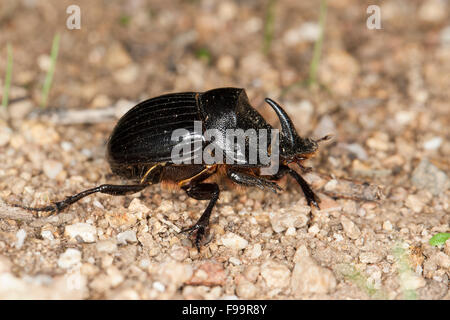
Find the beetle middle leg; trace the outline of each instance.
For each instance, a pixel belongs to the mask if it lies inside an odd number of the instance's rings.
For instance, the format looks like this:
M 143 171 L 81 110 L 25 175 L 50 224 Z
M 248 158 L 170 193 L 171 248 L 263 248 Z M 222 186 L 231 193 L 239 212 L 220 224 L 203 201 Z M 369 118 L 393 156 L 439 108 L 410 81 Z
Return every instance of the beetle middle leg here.
M 198 221 L 191 227 L 181 230 L 181 232 L 192 232 L 196 231 L 195 241 L 195 245 L 200 252 L 200 245 L 206 233 L 207 227 L 208 229 L 211 214 L 214 207 L 219 197 L 220 191 L 218 185 L 215 183 L 201 183 L 199 184 L 195 184 L 183 187 L 189 197 L 191 197 L 197 200 L 210 200 L 208 205 Z

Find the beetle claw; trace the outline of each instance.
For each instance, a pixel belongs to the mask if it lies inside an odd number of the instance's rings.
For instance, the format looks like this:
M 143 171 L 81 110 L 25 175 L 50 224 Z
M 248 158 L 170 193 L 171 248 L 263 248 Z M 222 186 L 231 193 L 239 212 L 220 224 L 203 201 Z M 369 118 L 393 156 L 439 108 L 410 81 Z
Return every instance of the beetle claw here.
M 178 233 L 189 233 L 190 237 L 196 231 L 194 243 L 198 251 L 199 252 L 200 252 L 200 248 L 203 241 L 206 235 L 207 231 L 207 227 L 200 223 L 196 223 L 196 224 L 188 228 L 183 229 Z

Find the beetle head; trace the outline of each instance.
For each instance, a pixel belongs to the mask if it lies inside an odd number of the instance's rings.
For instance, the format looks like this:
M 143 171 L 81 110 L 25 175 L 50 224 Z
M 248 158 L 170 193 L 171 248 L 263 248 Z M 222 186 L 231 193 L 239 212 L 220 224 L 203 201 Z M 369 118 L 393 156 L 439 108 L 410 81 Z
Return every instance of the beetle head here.
M 309 138 L 303 138 L 299 136 L 290 118 L 281 106 L 270 98 L 266 98 L 265 101 L 274 109 L 278 116 L 281 124 L 280 145 L 280 157 L 289 162 L 297 162 L 308 158 L 314 155 L 318 148 L 318 142 L 328 140 L 331 136 L 328 135 L 320 139 L 316 140 Z

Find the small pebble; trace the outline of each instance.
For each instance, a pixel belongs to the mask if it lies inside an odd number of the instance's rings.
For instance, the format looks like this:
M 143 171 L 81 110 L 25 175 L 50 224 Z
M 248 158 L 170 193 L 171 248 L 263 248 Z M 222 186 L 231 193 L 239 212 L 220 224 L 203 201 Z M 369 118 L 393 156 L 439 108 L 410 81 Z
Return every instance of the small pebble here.
M 236 265 L 241 265 L 242 262 L 237 258 L 233 257 L 230 257 L 229 260 L 230 264 L 231 262 L 232 264 L 238 266 Z
M 269 216 L 272 228 L 275 232 L 279 233 L 289 228 L 300 228 L 306 225 L 308 220 L 307 214 L 312 210 L 309 206 L 297 206 L 286 209 L 282 209 L 278 212 L 275 213 L 270 211 Z
M 135 82 L 138 77 L 139 73 L 139 69 L 137 65 L 133 64 L 130 65 L 125 67 L 114 72 L 113 75 L 114 79 L 119 83 L 124 84 L 130 84 L 134 82 Z
M 439 267 L 446 269 L 447 271 L 450 270 L 450 257 L 446 254 L 443 252 L 439 252 L 437 253 L 430 258 L 433 259 Z
M 132 230 L 128 230 L 118 234 L 117 237 L 116 237 L 119 244 L 123 244 L 124 245 L 128 243 L 126 242 L 132 243 L 137 242 L 136 233 L 136 231 Z
M 412 209 L 415 213 L 420 213 L 423 209 L 424 205 L 425 205 L 419 197 L 415 195 L 408 195 L 407 200 L 406 198 L 405 204 L 408 208 Z
M 317 23 L 313 22 L 304 22 L 300 27 L 291 29 L 286 32 L 283 38 L 285 44 L 289 46 L 293 46 L 303 42 L 313 42 L 317 40 L 320 34 L 320 27 Z
M 320 230 L 317 224 L 315 224 L 308 229 L 308 233 L 315 234 L 317 234 Z
M 435 137 L 431 139 L 424 142 L 423 144 L 423 148 L 426 150 L 435 150 L 439 148 L 442 143 L 442 138 L 440 137 Z
M 27 235 L 26 231 L 23 229 L 19 229 L 16 234 L 16 240 L 15 247 L 18 249 L 22 248 L 23 245 L 26 237 Z
M 53 233 L 49 230 L 42 230 L 41 232 L 41 236 L 42 238 L 47 240 L 52 241 L 55 239 Z
M 441 45 L 446 48 L 450 48 L 450 25 L 443 28 L 440 34 L 440 37 Z
M 331 271 L 318 265 L 310 256 L 306 247 L 302 246 L 296 252 L 294 260 L 296 262 L 292 272 L 291 287 L 294 296 L 298 298 L 305 294 L 316 293 L 324 294 L 333 291 L 336 286 L 336 279 Z
M 31 100 L 20 100 L 8 106 L 9 112 L 11 118 L 16 120 L 25 118 L 27 114 L 28 114 L 32 111 L 35 106 Z
M 61 171 L 62 171 L 63 167 L 62 163 L 54 160 L 44 160 L 43 165 L 43 170 L 46 176 L 50 179 L 55 179 Z
M 349 238 L 353 239 L 357 239 L 360 237 L 361 233 L 361 232 L 357 225 L 355 224 L 349 219 L 345 216 L 341 216 L 341 223 L 346 234 Z
M 178 261 L 182 261 L 186 259 L 189 255 L 189 251 L 186 247 L 178 245 L 174 245 L 170 250 L 170 252 L 169 253 L 172 258 Z
M 289 269 L 286 265 L 272 261 L 266 261 L 261 267 L 261 274 L 265 281 L 268 287 L 273 289 L 276 288 L 284 288 L 288 286 L 290 281 L 291 273 Z
M 65 228 L 65 235 L 69 237 L 73 240 L 77 240 L 77 237 L 80 237 L 84 242 L 89 243 L 95 242 L 97 238 L 97 228 L 92 225 L 85 223 L 76 223 L 71 225 L 67 225 Z
M 243 280 L 242 279 L 236 287 L 236 292 L 237 296 L 243 299 L 250 299 L 255 298 L 258 292 L 258 288 L 252 283 L 248 281 Z
M 434 24 L 439 22 L 445 20 L 447 11 L 448 13 L 447 5 L 446 1 L 438 0 L 427 0 L 422 3 L 418 11 L 418 15 L 419 19 L 425 22 Z
M 156 290 L 160 292 L 164 292 L 166 288 L 165 288 L 164 284 L 158 281 L 154 281 L 156 282 L 153 282 L 152 287 Z
M 0 147 L 6 146 L 9 142 L 11 138 L 12 134 L 12 130 L 8 127 L 0 125 Z
M 376 263 L 381 261 L 383 257 L 379 254 L 374 252 L 364 252 L 359 255 L 359 258 L 361 262 L 367 264 L 371 264 Z
M 245 249 L 248 245 L 248 241 L 245 239 L 236 234 L 229 232 L 228 231 L 220 240 L 221 242 L 224 246 L 234 250 L 238 250 Z
M 108 253 L 112 253 L 116 251 L 117 249 L 117 245 L 115 240 L 110 239 L 106 240 L 99 241 L 96 243 L 96 247 L 97 251 L 102 252 Z
M 226 273 L 224 269 L 222 264 L 216 262 L 208 261 L 201 264 L 194 273 L 191 279 L 187 281 L 187 284 L 193 285 L 216 286 L 221 286 L 225 284 L 226 278 Z
M 386 231 L 392 231 L 392 227 L 393 229 L 392 223 L 388 220 L 384 222 L 383 225 L 383 229 Z
M 68 269 L 76 265 L 81 262 L 81 253 L 78 249 L 69 248 L 62 254 L 61 254 L 57 262 L 59 267 L 64 269 Z
M 411 180 L 414 186 L 415 186 L 419 189 L 423 189 L 428 191 L 436 196 L 450 188 L 450 181 L 447 175 L 427 160 L 425 157 L 419 164 L 413 172 Z

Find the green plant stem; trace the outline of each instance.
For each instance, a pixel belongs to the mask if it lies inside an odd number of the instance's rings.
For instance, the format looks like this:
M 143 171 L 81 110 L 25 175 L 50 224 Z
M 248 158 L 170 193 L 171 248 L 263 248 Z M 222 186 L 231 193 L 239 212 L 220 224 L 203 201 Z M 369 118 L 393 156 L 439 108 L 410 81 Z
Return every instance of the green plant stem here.
M 44 108 L 47 106 L 48 97 L 50 89 L 52 84 L 53 78 L 56 62 L 58 55 L 59 48 L 60 34 L 58 33 L 54 36 L 53 40 L 51 54 L 51 64 L 46 76 L 44 84 L 42 91 L 42 96 L 41 107 Z
M 12 47 L 10 43 L 8 43 L 7 46 L 7 64 L 6 71 L 4 88 L 3 89 L 2 106 L 6 108 L 8 104 L 8 100 L 11 81 L 12 76 L 13 60 L 13 56 Z
M 263 51 L 266 56 L 269 53 L 273 37 L 274 30 L 275 10 L 275 6 L 276 0 L 268 0 L 264 29 L 264 38 Z
M 327 0 L 321 0 L 320 5 L 319 21 L 320 33 L 318 38 L 314 45 L 313 53 L 313 57 L 311 61 L 310 68 L 308 83 L 309 86 L 317 84 L 317 72 L 321 54 L 323 42 L 325 28 L 327 11 Z

